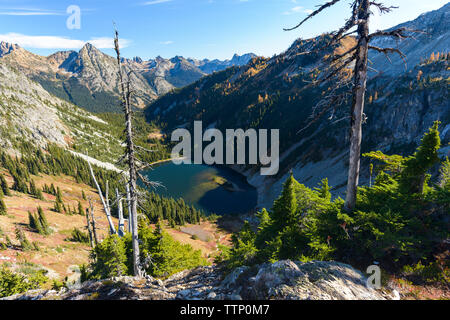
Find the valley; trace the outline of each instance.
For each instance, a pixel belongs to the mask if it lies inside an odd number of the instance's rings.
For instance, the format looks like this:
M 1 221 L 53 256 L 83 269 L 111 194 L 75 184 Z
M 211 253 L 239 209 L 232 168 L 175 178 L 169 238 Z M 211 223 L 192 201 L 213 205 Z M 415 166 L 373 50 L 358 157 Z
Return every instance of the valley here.
M 370 68 L 365 92 L 361 152 L 355 207 L 350 210 L 344 202 L 348 177 L 352 95 L 351 87 L 334 89 L 332 84 L 315 84 L 327 71 L 323 64 L 331 57 L 352 58 L 346 51 L 357 43 L 353 35 L 344 35 L 336 45 L 326 46 L 332 35 L 326 33 L 307 39 L 298 38 L 285 51 L 269 58 L 248 53 L 227 60 L 157 57 L 153 59 L 111 57 L 87 41 L 79 50 L 59 51 L 44 57 L 15 44 L 0 41 L 0 281 L 9 281 L 0 291 L 0 298 L 19 293 L 28 300 L 28 289 L 43 289 L 41 298 L 109 299 L 132 298 L 155 299 L 272 299 L 336 298 L 341 299 L 448 299 L 449 295 L 450 125 L 449 85 L 450 31 L 450 3 L 383 32 L 389 33 L 397 27 L 427 31 L 397 43 L 407 58 L 394 56 L 387 60 L 385 54 L 372 47 L 369 51 Z M 261 175 L 262 163 L 237 165 L 175 164 L 170 159 L 174 143 L 170 138 L 175 129 L 184 129 L 194 137 L 197 120 L 207 129 L 279 130 L 279 169 L 275 175 Z M 381 269 L 382 290 L 362 285 L 374 264 Z M 317 111 L 337 91 L 347 98 Z M 130 92 L 119 88 L 120 71 L 129 76 Z M 353 70 L 349 67 L 337 73 L 339 80 L 351 82 Z M 376 46 L 394 46 L 390 40 L 374 41 Z M 271 156 L 277 155 L 271 140 L 269 148 Z M 194 141 L 193 148 L 203 148 Z

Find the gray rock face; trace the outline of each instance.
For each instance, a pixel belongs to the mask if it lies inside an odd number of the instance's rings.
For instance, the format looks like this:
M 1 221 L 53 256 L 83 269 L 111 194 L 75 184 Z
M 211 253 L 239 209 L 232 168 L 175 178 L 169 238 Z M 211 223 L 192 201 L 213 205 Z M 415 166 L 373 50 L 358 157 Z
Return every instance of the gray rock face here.
M 376 69 L 385 73 L 394 75 L 403 73 L 405 69 L 409 70 L 419 63 L 422 59 L 427 58 L 433 53 L 447 53 L 450 49 L 450 3 L 446 3 L 448 4 L 437 10 L 422 14 L 414 20 L 406 22 L 387 30 L 390 31 L 399 28 L 406 28 L 410 30 L 417 30 L 423 33 L 413 33 L 413 38 L 398 42 L 395 40 L 387 38 L 381 38 L 373 41 L 372 44 L 379 47 L 400 47 L 402 51 L 406 56 L 406 67 L 404 62 L 398 55 L 394 55 L 388 60 L 383 53 L 370 52 L 370 58 Z
M 363 274 L 348 265 L 336 262 L 323 262 L 317 261 L 305 263 L 284 260 L 272 264 L 268 263 L 253 268 L 243 267 L 238 268 L 226 275 L 216 267 L 202 267 L 178 273 L 163 281 L 149 277 L 141 279 L 130 277 L 122 277 L 99 281 L 89 281 L 71 289 L 58 292 L 52 291 L 36 290 L 2 299 L 4 300 L 38 300 L 42 299 L 85 300 L 91 299 L 112 300 L 228 300 L 266 300 L 270 299 L 281 300 L 381 300 L 398 298 L 398 294 L 387 289 L 377 290 L 365 287 L 366 279 Z
M 106 124 L 103 120 L 72 104 L 52 95 L 39 84 L 30 80 L 27 76 L 0 60 L 0 149 L 17 154 L 18 150 L 14 150 L 13 142 L 15 138 L 27 141 L 37 146 L 44 147 L 50 142 L 69 149 L 74 144 L 78 144 L 87 141 L 93 142 L 97 146 L 101 145 L 103 149 L 110 143 L 122 143 L 97 124 Z M 108 169 L 118 171 L 113 164 L 104 163 L 80 153 L 75 154 L 94 164 Z M 111 161 L 115 160 L 115 154 L 109 154 Z
M 17 44 L 12 44 L 2 41 L 0 43 L 0 58 L 6 55 L 11 53 L 11 52 L 20 48 Z
M 63 146 L 67 146 L 65 137 L 69 133 L 69 129 L 65 126 L 58 116 L 56 108 L 49 105 L 60 104 L 59 99 L 53 97 L 44 90 L 37 84 L 30 81 L 22 74 L 9 69 L 5 65 L 0 63 L 0 96 L 2 96 L 0 103 L 0 145 L 6 146 L 7 137 L 18 135 L 39 145 L 44 146 L 49 142 L 56 143 Z

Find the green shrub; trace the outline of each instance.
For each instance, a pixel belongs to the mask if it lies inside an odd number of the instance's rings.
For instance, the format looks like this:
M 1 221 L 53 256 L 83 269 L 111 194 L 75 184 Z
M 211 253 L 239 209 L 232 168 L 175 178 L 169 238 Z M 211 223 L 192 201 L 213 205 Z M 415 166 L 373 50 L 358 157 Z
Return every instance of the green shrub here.
M 15 231 L 16 239 L 18 240 L 23 251 L 28 251 L 33 250 L 33 245 L 30 243 L 25 234 L 20 228 L 16 228 Z
M 44 283 L 48 281 L 48 278 L 44 275 L 45 271 L 41 270 L 31 275 L 25 275 L 13 272 L 4 266 L 0 266 L 0 298 L 10 296 L 16 294 L 25 292 L 29 290 L 40 288 Z
M 83 232 L 77 228 L 74 228 L 71 233 L 71 238 L 67 239 L 70 241 L 75 242 L 85 243 L 88 244 L 90 243 L 90 239 L 88 234 L 84 232 Z
M 195 250 L 188 244 L 182 244 L 176 241 L 159 226 L 154 230 L 142 224 L 139 229 L 139 236 L 141 260 L 147 274 L 158 277 L 166 277 L 177 272 L 188 269 L 207 264 L 207 262 L 202 256 L 200 250 Z M 132 256 L 132 249 L 131 234 L 129 233 L 120 239 L 117 235 L 112 235 L 107 238 L 92 251 L 91 256 L 93 261 L 89 267 L 90 271 L 84 268 L 84 272 L 83 279 L 103 279 L 120 275 L 130 275 L 133 269 Z
M 47 219 L 43 210 L 40 206 L 37 210 L 37 215 L 30 212 L 28 212 L 29 225 L 30 229 L 31 229 L 40 234 L 45 236 L 51 234 L 51 230 L 48 223 Z
M 3 215 L 7 215 L 7 209 L 6 205 L 1 197 L 0 198 L 0 216 Z

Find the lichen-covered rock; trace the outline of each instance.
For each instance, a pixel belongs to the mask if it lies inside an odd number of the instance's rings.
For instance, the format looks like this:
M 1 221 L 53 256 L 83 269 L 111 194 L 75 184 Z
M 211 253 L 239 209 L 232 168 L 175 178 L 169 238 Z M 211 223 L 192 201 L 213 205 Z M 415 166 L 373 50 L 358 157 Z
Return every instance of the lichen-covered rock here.
M 361 272 L 344 263 L 315 261 L 306 263 L 284 260 L 272 264 L 268 263 L 253 267 L 240 267 L 227 274 L 215 266 L 200 267 L 175 274 L 165 280 L 155 279 L 149 276 L 145 278 L 121 277 L 98 281 L 88 281 L 68 289 L 63 289 L 58 292 L 51 290 L 35 290 L 3 299 L 10 300 L 173 300 L 265 300 L 272 299 L 283 300 L 287 299 L 296 300 L 370 300 L 393 299 L 398 298 L 398 294 L 384 290 L 371 289 L 366 286 L 366 279 Z
M 242 293 L 245 299 L 282 299 L 305 300 L 376 300 L 389 298 L 384 294 L 376 290 L 366 286 L 366 279 L 363 274 L 348 265 L 336 262 L 327 262 L 317 261 L 305 263 L 286 261 L 280 261 L 273 264 L 266 264 L 261 267 L 253 281 L 253 285 L 245 286 L 246 290 Z

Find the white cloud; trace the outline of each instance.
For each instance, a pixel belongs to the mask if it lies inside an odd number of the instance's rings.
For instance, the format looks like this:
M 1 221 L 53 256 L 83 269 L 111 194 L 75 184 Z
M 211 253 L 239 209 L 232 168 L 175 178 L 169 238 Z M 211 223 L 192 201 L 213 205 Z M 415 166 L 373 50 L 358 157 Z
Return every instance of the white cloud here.
M 105 37 L 101 38 L 93 38 L 87 41 L 57 36 L 33 36 L 16 33 L 9 33 L 5 34 L 0 34 L 0 41 L 3 41 L 16 44 L 26 48 L 47 49 L 80 49 L 88 42 L 100 49 L 108 49 L 113 48 L 113 39 Z M 120 39 L 120 45 L 123 49 L 130 45 L 131 41 L 126 39 Z
M 160 42 L 160 44 L 167 45 L 173 44 L 175 42 L 173 41 L 163 41 L 165 42 Z
M 91 40 L 87 41 L 96 47 L 100 49 L 110 49 L 114 48 L 114 39 L 112 38 L 107 37 L 103 37 L 101 38 L 92 38 Z M 119 39 L 119 42 L 120 48 L 124 48 L 128 47 L 131 43 L 131 41 L 127 39 Z
M 13 16 L 40 16 L 59 15 L 64 15 L 61 13 L 54 12 L 38 11 L 0 11 L 0 15 Z
M 174 0 L 154 0 L 152 1 L 148 1 L 141 4 L 145 6 L 149 5 L 153 5 L 157 4 L 170 2 Z
M 51 10 L 35 8 L 15 7 L 1 7 L 0 10 L 0 15 L 17 16 L 39 16 L 60 15 L 64 15 L 64 12 L 60 11 Z
M 309 9 L 305 9 L 304 7 L 300 6 L 296 6 L 285 12 L 282 14 L 286 15 L 289 15 L 299 13 L 304 13 L 309 14 L 313 12 L 313 11 Z

